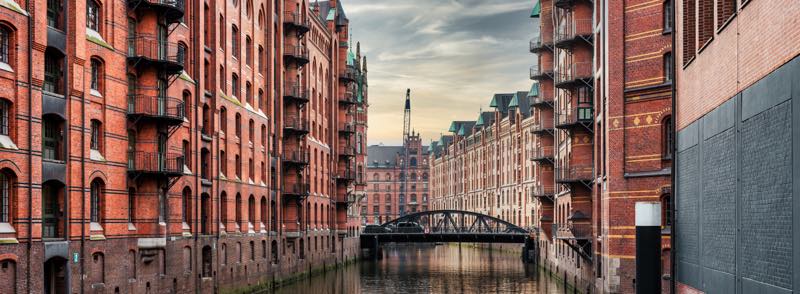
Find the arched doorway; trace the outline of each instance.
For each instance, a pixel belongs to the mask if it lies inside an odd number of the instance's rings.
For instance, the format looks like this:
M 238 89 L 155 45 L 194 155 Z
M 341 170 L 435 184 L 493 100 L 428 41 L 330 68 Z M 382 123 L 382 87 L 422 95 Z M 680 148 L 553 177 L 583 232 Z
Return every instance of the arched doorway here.
M 54 257 L 45 262 L 44 267 L 44 294 L 66 294 L 68 286 L 67 283 L 67 260 L 61 257 Z

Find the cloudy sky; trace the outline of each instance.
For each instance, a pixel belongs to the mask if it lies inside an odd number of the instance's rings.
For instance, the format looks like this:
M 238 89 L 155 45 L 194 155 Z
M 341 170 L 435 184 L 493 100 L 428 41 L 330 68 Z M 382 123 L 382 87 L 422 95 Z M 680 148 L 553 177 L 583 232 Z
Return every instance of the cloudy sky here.
M 532 36 L 532 22 L 529 16 L 533 0 L 341 0 L 350 22 L 353 39 L 361 42 L 362 54 L 367 55 L 369 75 L 369 144 L 402 144 L 403 102 L 406 88 L 412 89 L 412 127 L 422 134 L 425 144 L 448 130 L 450 120 L 475 120 L 481 108 L 487 110 L 492 94 L 529 89 L 528 69 L 533 62 L 533 55 L 528 52 L 528 42 Z

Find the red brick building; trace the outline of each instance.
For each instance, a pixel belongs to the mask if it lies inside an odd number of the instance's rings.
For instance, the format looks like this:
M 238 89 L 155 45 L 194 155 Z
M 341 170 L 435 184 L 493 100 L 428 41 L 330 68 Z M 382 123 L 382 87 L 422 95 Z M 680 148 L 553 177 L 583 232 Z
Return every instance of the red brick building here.
M 357 253 L 358 210 L 351 207 L 357 194 L 364 191 L 363 175 L 367 101 L 366 60 L 351 51 L 347 18 L 339 1 L 264 1 L 242 0 L 194 2 L 181 0 L 81 1 L 9 1 L 0 4 L 0 125 L 0 286 L 15 293 L 73 293 L 96 292 L 133 293 L 205 293 L 261 285 L 313 268 L 353 259 Z
M 677 63 L 675 74 L 677 143 L 675 154 L 675 280 L 678 293 L 784 293 L 797 292 L 800 275 L 800 240 L 798 172 L 800 115 L 800 35 L 797 21 L 800 17 L 800 3 L 793 1 L 732 0 L 728 1 L 685 1 L 676 1 L 675 59 Z
M 671 222 L 669 208 L 671 189 L 671 151 L 674 145 L 671 116 L 672 80 L 672 40 L 671 3 L 659 1 L 598 1 L 542 0 L 535 4 L 532 14 L 536 36 L 530 43 L 530 51 L 537 56 L 529 75 L 534 82 L 530 91 L 505 101 L 502 94 L 495 95 L 491 105 L 496 111 L 482 114 L 476 121 L 453 122 L 452 134 L 432 144 L 431 187 L 431 209 L 463 209 L 496 216 L 521 226 L 532 227 L 537 236 L 542 266 L 582 290 L 605 293 L 629 293 L 635 290 L 635 237 L 634 204 L 641 201 L 661 202 L 663 209 L 662 275 L 669 275 Z M 668 291 L 669 282 L 665 280 L 662 287 Z M 529 104 L 529 109 L 521 107 L 522 103 Z
M 411 213 L 427 211 L 429 198 L 429 155 L 428 146 L 423 146 L 419 134 L 412 133 L 408 140 L 408 161 L 407 171 L 403 173 L 403 159 L 405 155 L 404 146 L 394 146 L 372 145 L 367 147 L 368 152 L 367 173 L 367 198 L 361 200 L 360 205 L 361 224 L 381 224 Z

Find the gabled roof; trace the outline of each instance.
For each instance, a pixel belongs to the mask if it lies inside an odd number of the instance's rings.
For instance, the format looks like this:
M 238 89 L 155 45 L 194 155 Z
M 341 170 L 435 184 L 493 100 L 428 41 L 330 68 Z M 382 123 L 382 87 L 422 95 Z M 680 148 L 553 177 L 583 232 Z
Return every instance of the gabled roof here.
M 531 87 L 531 88 L 528 93 L 528 97 L 535 97 L 539 96 L 540 85 L 538 82 L 534 82 Z
M 533 18 L 537 18 L 540 16 L 541 10 L 541 5 L 539 0 L 536 0 L 536 2 L 532 9 L 530 17 Z
M 514 93 L 504 93 L 500 94 L 495 94 L 493 97 L 491 103 L 490 101 L 490 106 L 496 108 L 496 110 L 500 112 L 505 116 L 506 113 L 507 115 L 508 107 L 509 103 L 513 97 Z
M 486 111 L 485 111 L 480 114 L 478 119 L 476 122 L 476 127 L 486 127 L 492 125 L 494 122 L 495 117 L 494 112 Z
M 509 107 L 516 107 L 520 112 L 523 118 L 527 118 L 531 115 L 530 102 L 529 95 L 528 97 L 528 92 L 524 91 L 518 91 L 514 96 L 511 103 L 510 102 Z
M 474 121 L 468 121 L 462 123 L 458 133 L 459 136 L 468 136 L 472 134 L 472 130 L 475 126 L 476 122 Z
M 460 130 L 462 124 L 468 121 L 453 121 L 450 126 L 448 130 L 450 132 L 456 133 L 457 132 Z

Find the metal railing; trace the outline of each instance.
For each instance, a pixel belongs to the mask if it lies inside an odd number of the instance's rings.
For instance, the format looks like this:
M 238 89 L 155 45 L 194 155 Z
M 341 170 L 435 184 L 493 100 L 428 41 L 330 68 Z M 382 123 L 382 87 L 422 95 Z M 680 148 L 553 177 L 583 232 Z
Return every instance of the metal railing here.
M 290 11 L 286 11 L 285 13 L 284 11 L 284 16 L 283 23 L 285 24 L 289 24 L 297 27 L 304 28 L 309 28 L 310 26 L 310 21 L 306 18 L 305 18 L 299 13 Z
M 340 96 L 339 101 L 346 104 L 353 104 L 357 103 L 357 98 L 354 92 L 348 89 Z
M 577 124 L 582 123 L 590 127 L 592 126 L 593 116 L 593 107 L 575 107 L 572 112 L 568 113 L 556 113 L 556 127 L 563 127 Z
M 591 79 L 593 76 L 593 68 L 591 62 L 576 62 L 574 63 L 568 64 L 559 68 L 555 75 L 555 81 L 556 85 L 571 82 L 582 79 Z
M 293 45 L 285 45 L 284 48 L 284 55 L 298 59 L 305 60 L 307 61 L 309 59 L 309 55 L 308 50 L 307 48 L 303 46 Z
M 581 165 L 568 165 L 570 166 L 561 165 L 557 166 L 555 170 L 556 182 L 570 182 L 587 181 L 591 181 L 593 177 L 593 166 L 590 164 L 583 164 Z
M 178 174 L 182 174 L 184 170 L 185 157 L 182 154 L 174 153 L 142 152 L 144 151 L 128 151 L 128 170 L 138 172 L 163 173 Z
M 553 186 L 546 186 L 541 184 L 537 184 L 532 187 L 532 191 L 531 192 L 533 197 L 547 197 L 555 195 L 555 187 Z
M 592 19 L 575 19 L 565 22 L 563 26 L 557 27 L 555 36 L 557 44 L 562 45 L 566 42 L 574 40 L 579 37 L 584 36 L 591 36 L 593 32 L 593 24 Z
M 284 129 L 302 133 L 308 133 L 309 131 L 309 127 L 308 122 L 301 118 L 297 117 L 285 117 L 284 122 Z
M 290 195 L 294 195 L 305 196 L 310 194 L 310 184 L 304 183 L 296 183 L 292 184 L 284 185 L 283 193 L 286 194 Z
M 347 122 L 345 123 L 340 123 L 339 126 L 339 131 L 345 133 L 354 133 L 356 130 L 355 124 L 351 122 Z
M 545 117 L 541 115 L 536 119 L 535 119 L 531 126 L 533 133 L 537 133 L 554 129 L 553 118 L 549 116 Z
M 171 97 L 165 97 L 151 96 L 134 94 L 128 96 L 128 114 L 133 115 L 142 115 L 154 117 L 161 117 L 179 120 L 185 118 L 185 106 L 183 101 L 179 99 Z
M 592 232 L 592 228 L 590 223 L 573 223 L 571 220 L 566 223 L 554 223 L 552 226 L 552 230 L 553 234 L 556 239 L 568 239 L 583 240 L 587 240 L 591 239 Z
M 539 146 L 541 147 L 534 148 L 531 152 L 531 159 L 537 161 L 535 160 L 553 159 L 554 157 L 554 147 L 552 146 Z
M 140 57 L 154 60 L 170 62 L 182 65 L 185 55 L 189 52 L 183 52 L 178 43 L 161 40 L 154 36 L 138 36 L 128 38 L 128 57 Z
M 308 92 L 306 90 L 302 85 L 302 84 L 295 80 L 287 80 L 284 84 L 284 97 L 287 97 L 305 101 L 309 100 L 308 96 Z
M 357 79 L 357 72 L 355 68 L 351 66 L 347 65 L 349 66 L 345 66 L 345 69 L 343 73 L 341 73 L 340 78 L 341 79 L 348 81 L 356 81 Z
M 284 152 L 282 156 L 282 161 L 284 162 L 302 164 L 309 164 L 310 160 L 310 156 L 308 151 L 307 151 L 302 148 L 299 150 L 287 152 Z

